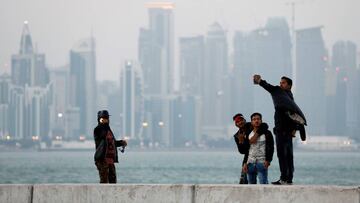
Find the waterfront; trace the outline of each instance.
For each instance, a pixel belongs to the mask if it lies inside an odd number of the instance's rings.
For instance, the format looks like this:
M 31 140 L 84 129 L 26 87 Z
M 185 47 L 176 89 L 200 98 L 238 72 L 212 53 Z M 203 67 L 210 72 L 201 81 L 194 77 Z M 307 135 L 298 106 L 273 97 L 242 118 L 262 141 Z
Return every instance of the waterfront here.
M 147 184 L 164 183 L 212 184 L 236 184 L 238 181 L 242 156 L 235 151 L 224 151 L 176 152 L 172 151 L 152 152 L 144 152 L 128 151 L 124 154 L 120 154 L 120 163 L 116 164 L 118 180 L 119 183 L 143 183 Z M 93 160 L 93 151 L 71 152 L 61 151 L 63 152 L 0 152 L 0 184 L 9 183 L 15 184 L 20 183 L 98 183 L 98 177 L 97 172 Z M 295 151 L 295 174 L 294 183 L 299 184 L 332 185 L 360 185 L 360 152 L 307 152 Z M 275 152 L 273 161 L 269 171 L 269 181 L 277 180 L 279 176 L 277 159 Z

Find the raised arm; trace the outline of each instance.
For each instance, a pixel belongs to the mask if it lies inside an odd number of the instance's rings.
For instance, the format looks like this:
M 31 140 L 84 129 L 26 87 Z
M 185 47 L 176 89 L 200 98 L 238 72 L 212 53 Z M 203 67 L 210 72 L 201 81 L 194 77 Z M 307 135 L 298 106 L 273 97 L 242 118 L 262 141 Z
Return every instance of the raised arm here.
M 270 93 L 272 93 L 274 90 L 275 92 L 276 86 L 274 86 L 266 82 L 266 80 L 262 80 L 261 76 L 259 75 L 254 75 L 253 78 L 254 84 L 258 84 L 259 85 L 269 92 Z

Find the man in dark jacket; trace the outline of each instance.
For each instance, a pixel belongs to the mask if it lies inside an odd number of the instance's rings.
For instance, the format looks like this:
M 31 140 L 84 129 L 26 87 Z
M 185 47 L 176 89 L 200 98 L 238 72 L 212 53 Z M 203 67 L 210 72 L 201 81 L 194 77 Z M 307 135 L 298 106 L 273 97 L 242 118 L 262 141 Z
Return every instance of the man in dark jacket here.
M 251 130 L 250 129 L 251 125 L 248 125 L 251 123 L 246 123 L 246 120 L 242 114 L 239 113 L 235 115 L 234 114 L 233 119 L 235 125 L 238 129 L 238 130 L 234 135 L 234 139 L 236 144 L 238 148 L 239 153 L 243 154 L 247 154 L 246 151 L 247 150 L 243 147 L 241 147 L 241 144 L 244 142 L 246 133 Z M 245 172 L 242 170 L 243 166 L 246 162 L 245 159 L 246 159 L 245 155 L 243 160 L 241 170 L 241 174 L 239 184 L 248 184 L 246 172 Z
M 100 179 L 100 183 L 117 183 L 116 176 L 116 172 L 114 163 L 118 163 L 118 156 L 117 147 L 121 146 L 125 147 L 127 144 L 126 140 L 121 140 L 117 141 L 114 136 L 109 125 L 109 114 L 107 110 L 103 110 L 98 112 L 97 121 L 98 119 L 98 126 L 94 130 L 94 137 L 96 150 L 94 156 L 95 164 L 99 172 Z
M 239 129 L 234 135 L 234 140 L 237 146 L 238 150 L 240 154 L 244 154 L 244 156 L 242 164 L 241 174 L 239 184 L 248 184 L 247 175 L 247 174 L 243 169 L 244 165 L 247 163 L 248 153 L 249 155 L 250 142 L 252 143 L 256 142 L 257 136 L 253 137 L 251 141 L 248 139 L 247 135 L 249 135 L 253 128 L 250 122 L 246 122 L 246 120 L 242 114 L 239 113 L 235 115 L 234 114 L 233 119 L 235 126 Z M 265 123 L 261 123 L 259 131 L 259 133 L 263 134 L 268 128 L 268 125 Z
M 249 143 L 248 149 L 249 148 L 248 156 L 246 158 L 246 164 L 244 164 L 243 169 L 248 175 L 248 180 L 250 184 L 256 184 L 256 179 L 258 175 L 260 184 L 268 184 L 268 168 L 272 160 L 274 151 L 274 142 L 272 134 L 268 129 L 260 129 L 262 122 L 262 115 L 259 113 L 253 113 L 251 116 L 251 122 L 252 128 L 251 133 L 247 134 L 246 139 L 249 140 L 248 145 Z
M 274 133 L 276 137 L 277 156 L 278 156 L 279 163 L 281 175 L 279 180 L 271 183 L 273 184 L 282 185 L 288 185 L 293 183 L 294 164 L 293 161 L 293 144 L 292 139 L 295 134 L 295 130 L 300 130 L 301 138 L 303 140 L 305 140 L 305 132 L 304 125 L 306 125 L 306 120 L 304 115 L 300 109 L 294 101 L 293 95 L 291 91 L 292 84 L 292 80 L 287 77 L 282 77 L 279 86 L 274 86 L 261 79 L 261 75 L 254 75 L 254 83 L 258 84 L 266 90 L 271 94 L 275 109 L 275 113 L 274 118 L 275 122 Z

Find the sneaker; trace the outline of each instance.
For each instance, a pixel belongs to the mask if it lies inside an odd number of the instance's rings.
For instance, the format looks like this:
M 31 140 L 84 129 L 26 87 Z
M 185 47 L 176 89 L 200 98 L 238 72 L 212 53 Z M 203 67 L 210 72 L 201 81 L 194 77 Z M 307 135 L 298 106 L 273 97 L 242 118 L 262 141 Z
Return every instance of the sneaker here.
M 284 181 L 280 179 L 277 181 L 271 183 L 274 185 L 288 185 L 288 182 L 286 181 Z M 291 183 L 292 185 L 292 182 Z

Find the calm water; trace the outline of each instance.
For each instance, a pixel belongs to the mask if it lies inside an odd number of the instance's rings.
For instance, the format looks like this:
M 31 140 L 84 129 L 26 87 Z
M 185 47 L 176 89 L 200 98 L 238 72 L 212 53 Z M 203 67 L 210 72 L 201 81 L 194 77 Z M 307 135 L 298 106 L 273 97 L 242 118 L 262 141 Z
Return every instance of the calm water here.
M 221 184 L 233 184 L 238 183 L 242 156 L 235 152 L 130 152 L 130 151 L 120 155 L 120 163 L 116 164 L 117 170 L 118 182 L 123 183 L 181 183 L 204 184 L 212 183 Z M 9 183 L 98 183 L 98 178 L 97 171 L 93 161 L 93 151 L 86 152 L 0 152 L 0 184 Z M 347 185 L 360 185 L 360 152 L 295 152 L 295 175 L 294 182 L 297 184 L 324 184 Z M 269 171 L 269 181 L 277 180 L 279 176 L 279 171 L 276 153 Z

